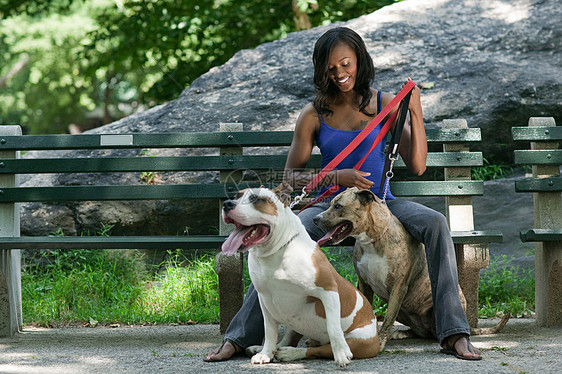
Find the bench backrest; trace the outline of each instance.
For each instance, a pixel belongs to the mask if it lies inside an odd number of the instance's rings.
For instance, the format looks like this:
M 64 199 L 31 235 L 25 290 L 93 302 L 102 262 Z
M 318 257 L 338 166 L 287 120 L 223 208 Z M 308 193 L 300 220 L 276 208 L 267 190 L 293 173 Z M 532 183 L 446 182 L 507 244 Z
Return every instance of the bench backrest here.
M 560 178 L 560 165 L 562 165 L 562 151 L 559 147 L 562 140 L 562 126 L 557 126 L 553 118 L 536 118 L 534 117 L 530 119 L 528 127 L 513 127 L 512 130 L 513 141 L 525 141 L 531 143 L 530 149 L 514 151 L 514 163 L 517 165 L 529 165 L 533 167 L 533 177 L 516 181 L 516 192 L 558 192 L 562 191 L 562 178 Z
M 289 146 L 292 139 L 292 131 L 271 131 L 267 132 L 186 133 L 164 134 L 88 135 L 53 135 L 5 136 L 0 139 L 0 151 L 125 149 L 133 150 L 136 154 L 119 157 L 86 157 L 68 158 L 64 155 L 60 158 L 38 158 L 28 159 L 0 158 L 0 175 L 17 174 L 135 172 L 217 171 L 227 173 L 244 170 L 271 172 L 271 176 L 281 177 L 287 153 L 274 151 L 266 155 L 243 154 L 239 155 L 186 155 L 162 157 L 149 157 L 146 150 L 161 148 L 205 148 L 225 148 L 278 147 Z M 175 199 L 190 198 L 224 198 L 235 192 L 239 186 L 236 182 L 170 185 L 151 185 L 141 182 L 139 173 L 138 183 L 126 185 L 94 186 L 3 187 L 0 193 L 0 202 L 13 202 L 99 200 Z M 422 196 L 449 195 L 470 196 L 483 194 L 483 185 L 481 181 L 471 181 L 468 175 L 459 180 L 429 181 L 392 181 L 391 188 L 396 196 Z M 427 161 L 428 168 L 468 168 L 482 165 L 482 153 L 463 150 L 444 152 L 430 152 Z M 428 143 L 435 144 L 457 145 L 480 141 L 480 129 L 467 129 L 427 129 Z M 307 167 L 318 168 L 320 164 L 320 155 L 313 155 Z M 395 168 L 405 168 L 404 163 L 399 159 L 395 164 Z M 280 180 L 266 182 L 278 183 Z
M 514 150 L 514 164 L 519 165 L 532 165 L 532 176 L 516 181 L 515 188 L 517 192 L 535 192 L 534 198 L 535 212 L 535 228 L 521 234 L 522 241 L 542 240 L 547 241 L 559 239 L 559 235 L 555 234 L 552 229 L 558 230 L 562 229 L 562 179 L 559 168 L 562 164 L 562 150 L 560 146 L 562 142 L 562 127 L 556 125 L 554 118 L 544 118 L 532 117 L 529 121 L 528 127 L 512 127 L 512 133 L 514 141 L 521 141 L 530 142 L 530 149 Z M 540 229 L 550 229 L 542 233 Z

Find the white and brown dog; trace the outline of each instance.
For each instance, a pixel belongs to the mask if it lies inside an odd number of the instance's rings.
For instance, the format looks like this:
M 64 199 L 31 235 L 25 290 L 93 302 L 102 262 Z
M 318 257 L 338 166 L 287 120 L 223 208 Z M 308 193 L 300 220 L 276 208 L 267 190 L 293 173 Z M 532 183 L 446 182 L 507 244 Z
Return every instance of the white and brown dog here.
M 308 358 L 332 358 L 341 366 L 347 365 L 352 358 L 368 358 L 378 355 L 380 344 L 376 321 L 371 305 L 356 288 L 337 273 L 317 244 L 309 236 L 303 224 L 285 203 L 287 196 L 281 192 L 291 186 L 283 185 L 272 191 L 265 188 L 247 189 L 239 192 L 235 199 L 225 201 L 223 207 L 223 218 L 226 223 L 232 223 L 237 227 L 221 247 L 224 254 L 231 255 L 239 251 L 249 250 L 248 261 L 249 273 L 259 296 L 260 305 L 264 316 L 265 332 L 264 346 L 250 359 L 253 364 L 269 363 L 275 358 L 281 361 L 290 361 Z M 277 344 L 279 323 L 317 342 L 319 346 L 303 348 L 288 346 L 290 333 L 286 333 L 281 342 Z

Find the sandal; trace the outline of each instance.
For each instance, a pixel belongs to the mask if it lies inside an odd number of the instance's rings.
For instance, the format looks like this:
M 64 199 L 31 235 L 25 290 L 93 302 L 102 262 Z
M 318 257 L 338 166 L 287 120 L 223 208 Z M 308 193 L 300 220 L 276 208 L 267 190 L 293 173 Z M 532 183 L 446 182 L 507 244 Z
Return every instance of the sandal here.
M 469 337 L 469 335 L 465 334 L 461 334 L 454 340 L 453 345 L 449 344 L 449 340 L 447 337 L 445 340 L 445 348 L 440 349 L 440 352 L 449 355 L 454 355 L 456 358 L 464 360 L 481 360 L 483 356 L 464 356 L 458 353 L 455 347 L 456 343 L 461 339 L 465 338 L 467 343 L 467 348 L 469 352 L 472 352 Z
M 226 361 L 230 359 L 235 356 L 240 355 L 244 351 L 241 347 L 234 343 L 228 340 L 224 340 L 220 347 L 215 351 L 210 353 L 205 357 L 204 356 L 203 361 L 208 362 L 217 362 Z M 227 342 L 234 348 L 234 352 L 229 357 L 217 358 L 213 358 L 213 356 L 220 354 L 224 347 Z

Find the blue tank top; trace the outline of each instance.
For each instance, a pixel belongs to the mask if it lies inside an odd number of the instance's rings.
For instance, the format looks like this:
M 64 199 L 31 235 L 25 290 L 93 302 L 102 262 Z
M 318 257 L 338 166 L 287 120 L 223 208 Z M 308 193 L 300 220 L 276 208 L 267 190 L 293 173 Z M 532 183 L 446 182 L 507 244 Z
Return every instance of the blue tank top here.
M 357 130 L 347 131 L 334 129 L 325 123 L 319 112 L 320 128 L 316 141 L 322 156 L 322 169 L 337 156 L 362 130 Z M 385 161 L 385 154 L 386 136 L 382 140 L 369 155 L 359 170 L 371 173 L 367 178 L 374 183 L 371 191 L 381 198 L 379 193 L 381 180 Z M 346 169 L 353 168 L 369 150 L 374 140 L 380 132 L 384 124 L 382 121 L 373 130 L 335 169 Z M 382 103 L 380 90 L 377 96 L 378 102 L 378 112 L 380 112 Z M 342 192 L 345 188 L 341 188 L 332 195 L 328 200 Z M 387 194 L 387 199 L 396 199 L 389 190 Z M 329 187 L 319 189 L 318 196 L 328 189 Z

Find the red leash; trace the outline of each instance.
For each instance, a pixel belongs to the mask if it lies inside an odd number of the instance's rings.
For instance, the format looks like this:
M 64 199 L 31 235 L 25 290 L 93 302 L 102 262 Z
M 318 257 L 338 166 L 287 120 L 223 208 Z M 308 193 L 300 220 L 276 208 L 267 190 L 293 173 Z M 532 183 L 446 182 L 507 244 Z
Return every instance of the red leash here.
M 342 151 L 317 174 L 303 189 L 303 194 L 296 197 L 294 204 L 298 203 L 305 196 L 315 189 L 321 180 L 330 172 L 358 146 L 376 127 L 393 108 L 400 103 L 416 84 L 413 80 L 409 80 L 405 86 L 401 90 L 391 101 Z M 375 139 L 370 149 L 358 163 L 353 167 L 358 170 L 362 165 L 370 153 L 382 140 L 387 134 L 399 111 L 395 111 L 393 115 L 388 119 Z M 339 185 L 334 184 L 321 195 L 305 206 L 301 211 L 310 206 L 320 199 L 329 196 L 341 188 Z

